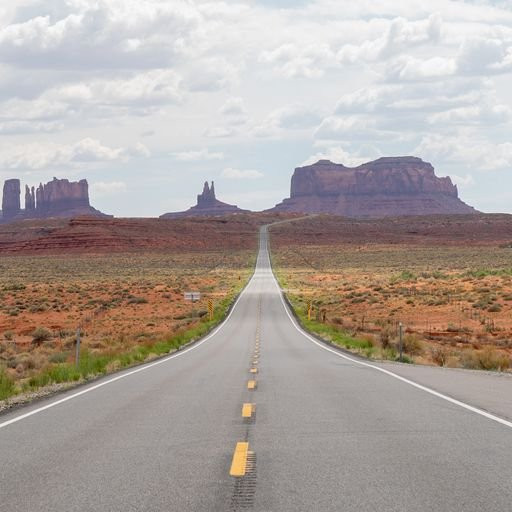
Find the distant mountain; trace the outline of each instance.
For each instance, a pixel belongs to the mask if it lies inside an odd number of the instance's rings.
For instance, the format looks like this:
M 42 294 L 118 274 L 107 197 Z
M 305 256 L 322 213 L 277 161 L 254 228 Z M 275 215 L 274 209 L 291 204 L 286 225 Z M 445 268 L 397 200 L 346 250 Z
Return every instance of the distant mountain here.
M 164 219 L 185 217 L 204 216 L 222 216 L 237 213 L 247 213 L 247 210 L 243 210 L 234 205 L 227 204 L 216 199 L 215 188 L 214 182 L 212 180 L 211 187 L 209 186 L 208 182 L 205 182 L 202 193 L 197 196 L 197 204 L 184 212 L 172 212 L 161 215 L 160 218 Z
M 386 157 L 352 168 L 323 159 L 312 165 L 296 168 L 291 180 L 291 196 L 269 211 L 278 212 L 326 213 L 357 218 L 375 218 L 391 216 L 445 214 L 463 214 L 478 213 L 476 210 L 459 199 L 457 189 L 449 177 L 441 178 L 436 176 L 432 165 L 416 157 L 407 156 L 403 157 Z
M 45 184 L 40 184 L 37 188 L 25 186 L 25 208 L 21 209 L 21 187 L 19 179 L 10 179 L 5 181 L 3 190 L 2 215 L 0 219 L 3 223 L 26 219 L 32 219 L 88 215 L 106 217 L 103 213 L 90 206 L 87 181 L 70 182 L 69 180 L 53 178 L 53 180 Z

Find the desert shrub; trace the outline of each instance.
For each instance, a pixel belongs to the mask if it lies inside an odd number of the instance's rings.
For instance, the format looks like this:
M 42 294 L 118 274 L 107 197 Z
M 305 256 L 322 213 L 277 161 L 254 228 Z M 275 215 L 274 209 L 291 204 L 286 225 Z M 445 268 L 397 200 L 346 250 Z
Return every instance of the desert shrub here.
M 498 304 L 493 304 L 486 310 L 489 312 L 500 312 L 502 311 L 502 307 Z
M 446 352 L 441 348 L 437 347 L 431 347 L 430 352 L 431 350 L 431 355 L 433 362 L 439 366 L 445 366 L 446 362 L 447 356 Z
M 132 297 L 126 302 L 129 304 L 147 304 L 148 302 L 149 301 L 145 298 L 141 297 Z
M 472 351 L 464 353 L 462 359 L 462 363 L 463 367 L 467 368 L 504 371 L 510 367 L 511 363 L 509 356 L 497 350 L 490 347 L 487 347 L 480 351 Z
M 9 341 L 14 339 L 14 332 L 9 330 L 4 333 L 4 338 Z
M 12 283 L 4 285 L 3 290 L 6 291 L 21 291 L 26 289 L 26 287 L 24 284 L 18 283 Z
M 403 345 L 404 351 L 410 354 L 415 355 L 421 355 L 424 351 L 424 344 L 416 335 L 412 334 L 407 334 L 403 339 Z
M 52 333 L 47 329 L 43 327 L 37 327 L 32 333 L 32 343 L 35 345 L 40 345 L 44 342 L 50 340 L 52 337 Z
M 379 340 L 382 347 L 384 349 L 388 348 L 390 345 L 392 337 L 392 329 L 388 326 L 389 327 L 385 327 L 380 331 L 379 336 Z

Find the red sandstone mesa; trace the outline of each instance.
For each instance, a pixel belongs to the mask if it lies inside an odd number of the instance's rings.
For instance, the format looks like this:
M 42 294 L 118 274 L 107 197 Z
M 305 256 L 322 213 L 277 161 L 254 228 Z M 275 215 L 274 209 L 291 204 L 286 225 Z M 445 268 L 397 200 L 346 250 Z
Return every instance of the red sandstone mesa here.
M 385 157 L 351 169 L 324 159 L 312 165 L 296 168 L 291 181 L 291 197 L 276 206 L 272 211 L 285 212 L 326 213 L 358 218 L 408 215 L 459 214 L 477 213 L 475 209 L 466 204 L 458 198 L 457 186 L 453 185 L 449 177 L 440 178 L 435 175 L 433 166 L 417 157 Z
M 25 209 L 21 210 L 20 201 L 21 190 L 19 179 L 7 180 L 4 185 L 3 196 L 2 222 L 25 219 L 57 217 L 69 217 L 82 215 L 105 216 L 101 212 L 90 206 L 87 181 L 70 182 L 69 180 L 53 178 L 53 180 L 45 184 L 40 184 L 37 188 L 25 186 Z

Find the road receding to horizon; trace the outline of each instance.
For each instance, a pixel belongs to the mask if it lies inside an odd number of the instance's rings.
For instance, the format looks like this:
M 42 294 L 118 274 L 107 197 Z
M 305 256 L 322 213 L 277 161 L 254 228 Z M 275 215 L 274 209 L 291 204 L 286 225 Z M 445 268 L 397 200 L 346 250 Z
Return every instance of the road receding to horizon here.
M 257 270 L 225 323 L 209 338 L 174 356 L 98 381 L 93 384 L 0 416 L 0 507 L 11 512 L 52 511 L 231 511 L 235 510 L 296 511 L 500 511 L 509 510 L 512 499 L 512 441 L 511 404 L 512 378 L 507 375 L 417 368 L 361 361 L 330 348 L 301 331 L 291 318 L 270 267 L 266 229 L 262 229 Z

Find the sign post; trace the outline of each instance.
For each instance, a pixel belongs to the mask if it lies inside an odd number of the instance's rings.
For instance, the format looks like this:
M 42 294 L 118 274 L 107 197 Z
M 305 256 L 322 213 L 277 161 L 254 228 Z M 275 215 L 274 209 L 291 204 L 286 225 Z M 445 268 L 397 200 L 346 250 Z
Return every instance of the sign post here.
M 307 304 L 307 308 L 308 320 L 311 320 L 312 310 L 312 305 L 311 300 L 308 300 Z
M 208 306 L 209 318 L 211 322 L 213 319 L 214 308 L 213 306 L 213 302 L 210 298 L 210 300 L 208 300 Z
M 77 369 L 79 367 L 80 359 L 80 346 L 81 338 L 80 327 L 78 327 L 76 333 L 76 348 L 75 359 Z
M 399 359 L 401 363 L 403 360 L 403 326 L 401 322 L 399 324 Z
M 189 292 L 185 292 L 184 295 L 184 299 L 193 302 L 198 302 L 201 298 L 201 293 L 196 291 L 191 291 Z

